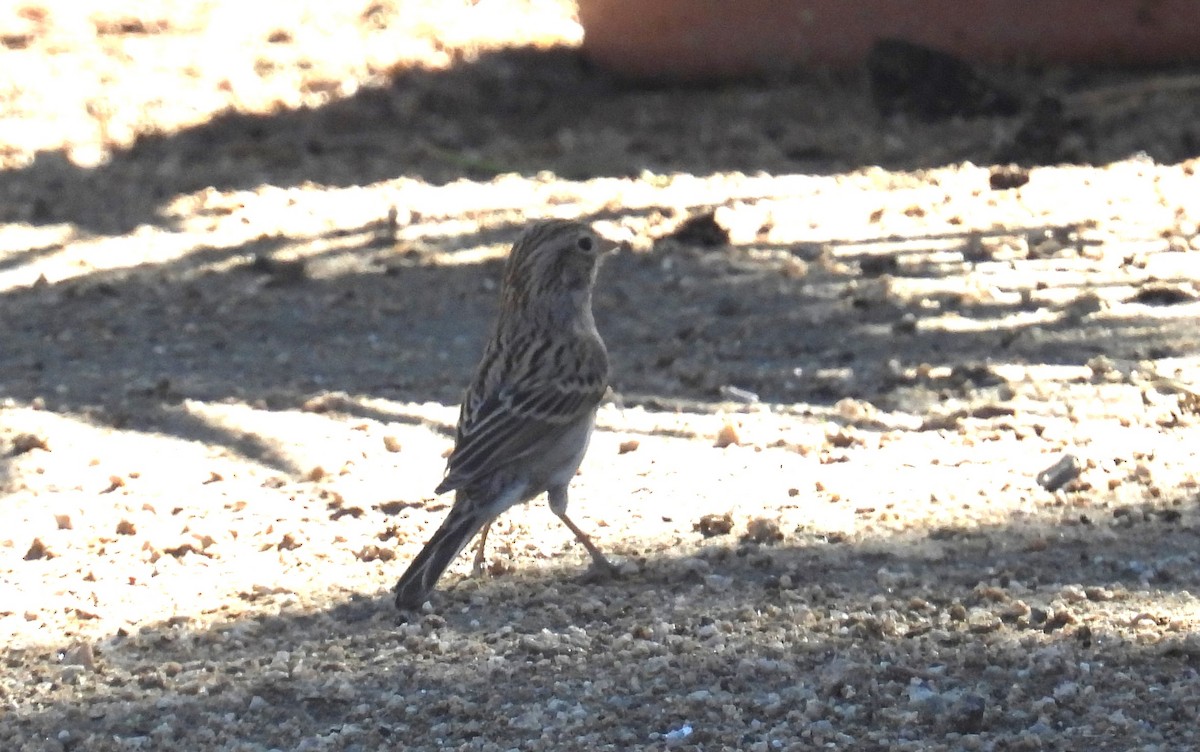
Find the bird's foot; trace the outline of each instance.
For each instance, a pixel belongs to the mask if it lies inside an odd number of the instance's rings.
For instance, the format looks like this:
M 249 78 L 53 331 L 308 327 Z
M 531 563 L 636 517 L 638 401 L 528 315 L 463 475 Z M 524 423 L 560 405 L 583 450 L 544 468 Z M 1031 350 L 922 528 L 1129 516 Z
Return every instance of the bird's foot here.
M 486 579 L 501 576 L 513 570 L 513 568 L 510 563 L 502 559 L 494 559 L 480 558 L 473 562 L 471 576 L 475 579 Z
M 592 562 L 581 576 L 579 581 L 585 584 L 598 584 L 620 579 L 624 573 L 621 567 L 603 556 L 593 558 Z

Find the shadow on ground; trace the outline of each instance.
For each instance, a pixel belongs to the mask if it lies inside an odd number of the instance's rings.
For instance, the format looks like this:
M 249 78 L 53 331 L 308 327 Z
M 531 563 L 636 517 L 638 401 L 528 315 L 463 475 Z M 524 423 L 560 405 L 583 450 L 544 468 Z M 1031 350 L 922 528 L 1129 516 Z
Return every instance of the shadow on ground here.
M 1152 84 L 1156 71 L 999 72 L 1024 92 L 1025 104 L 1015 116 L 923 123 L 903 116 L 881 117 L 872 106 L 864 73 L 798 72 L 789 78 L 705 88 L 636 88 L 591 69 L 573 48 L 501 50 L 443 71 L 412 69 L 397 73 L 386 87 L 366 89 L 318 108 L 259 115 L 227 114 L 174 134 L 143 134 L 132 147 L 117 151 L 108 164 L 95 169 L 77 168 L 60 152 L 43 152 L 29 168 L 0 173 L 0 222 L 71 223 L 88 234 L 121 234 L 143 224 L 164 225 L 163 204 L 176 196 L 211 187 L 222 190 L 314 183 L 327 186 L 365 185 L 403 175 L 441 184 L 460 178 L 486 179 L 507 171 L 531 176 L 545 170 L 565 179 L 677 172 L 703 175 L 721 171 L 828 174 L 870 166 L 913 170 L 962 162 L 1059 161 L 1099 164 L 1141 153 L 1170 164 L 1197 155 L 1200 97 L 1189 91 L 1163 93 Z M 1083 97 L 1091 105 L 1054 126 L 1027 133 L 1026 114 L 1041 92 L 1069 95 L 1117 85 L 1122 108 L 1104 108 L 1103 97 Z M 1139 76 L 1150 83 L 1139 90 Z
M 641 89 L 623 85 L 585 66 L 576 51 L 519 49 L 489 53 L 444 71 L 404 70 L 388 84 L 318 108 L 260 116 L 227 114 L 178 133 L 145 136 L 98 169 L 79 169 L 57 153 L 43 153 L 30 168 L 0 173 L 0 222 L 71 223 L 84 233 L 118 235 L 142 224 L 170 226 L 163 206 L 175 197 L 211 186 L 223 190 L 269 185 L 360 185 L 404 175 L 437 183 L 513 171 L 529 175 L 545 170 L 570 178 L 676 171 L 701 175 L 720 170 L 828 173 L 874 164 L 911 169 L 965 160 L 991 161 L 997 133 L 1013 124 L 992 119 L 960 120 L 934 125 L 877 116 L 859 74 L 800 73 L 789 79 L 709 88 Z M 469 375 L 492 311 L 497 265 L 439 268 L 402 253 L 380 234 L 382 219 L 363 228 L 351 269 L 322 269 L 319 257 L 300 273 L 271 261 L 288 239 L 265 237 L 240 246 L 194 252 L 181 261 L 10 291 L 0 298 L 5 353 L 0 365 L 0 394 L 25 403 L 41 398 L 50 409 L 87 413 L 117 427 L 165 432 L 222 443 L 255 456 L 269 451 L 161 409 L 186 398 L 245 400 L 283 409 L 327 390 L 453 404 Z M 993 358 L 1020 362 L 1083 364 L 1097 352 L 1134 359 L 1172 355 L 1195 347 L 1194 321 L 1129 318 L 1118 327 L 1072 314 L 1036 326 L 983 326 L 984 331 L 954 334 L 922 328 L 922 318 L 951 310 L 967 318 L 1001 321 L 1022 306 L 971 303 L 951 294 L 934 309 L 909 310 L 862 292 L 860 279 L 886 274 L 955 274 L 970 264 L 906 272 L 880 267 L 864 255 L 843 272 L 813 271 L 799 281 L 738 258 L 738 252 L 670 246 L 648 254 L 618 256 L 605 269 L 596 311 L 613 353 L 616 390 L 635 401 L 662 398 L 714 402 L 727 385 L 749 390 L 771 403 L 832 402 L 845 395 L 884 399 L 900 384 L 889 383 L 888 362 L 967 365 Z M 1092 145 L 1080 159 L 1102 161 L 1142 149 L 1163 162 L 1188 157 L 1194 102 L 1185 98 L 1143 131 L 1092 122 L 1079 142 Z M 1135 74 L 1080 72 L 1053 80 L 1070 88 Z M 4 265 L 26 264 L 59 250 L 51 245 L 9 253 Z M 479 237 L 449 236 L 441 251 L 480 244 Z M 503 224 L 486 240 L 509 243 L 519 228 Z M 912 327 L 889 330 L 907 312 Z M 843 370 L 854 378 L 819 376 Z
M 1196 586 L 1197 504 L 1192 500 L 1114 510 L 1089 508 L 1095 521 L 1065 515 L 1063 524 L 940 530 L 921 540 L 843 543 L 796 531 L 775 547 L 713 537 L 693 556 L 668 555 L 639 561 L 639 571 L 618 582 L 580 586 L 559 566 L 480 581 L 447 582 L 435 613 L 406 619 L 392 611 L 389 597 L 354 595 L 324 613 L 302 613 L 283 596 L 242 594 L 267 613 L 194 630 L 183 620 L 102 641 L 95 673 L 62 668 L 55 653 L 39 654 L 30 681 L 43 689 L 41 702 L 7 710 L 2 724 L 25 741 L 99 750 L 152 746 L 340 749 L 546 746 L 602 748 L 661 747 L 668 732 L 691 727 L 690 745 L 747 746 L 761 742 L 835 744 L 842 749 L 882 749 L 906 742 L 958 746 L 970 734 L 998 745 L 1087 744 L 1102 751 L 1152 744 L 1181 749 L 1198 718 L 1196 704 L 1142 701 L 1195 685 L 1200 658 L 1195 634 L 1170 626 L 1186 614 Z M 1132 526 L 1151 526 L 1159 543 L 1154 552 L 1139 550 Z
M 1132 716 L 1130 697 L 1197 685 L 1194 634 L 1168 631 L 1171 609 L 1196 587 L 1196 499 L 1166 499 L 1143 508 L 1081 512 L 1048 529 L 941 529 L 907 547 L 812 539 L 792 530 L 777 548 L 715 541 L 694 558 L 654 557 L 625 582 L 584 588 L 552 569 L 453 588 L 436 615 L 399 625 L 386 597 L 358 596 L 326 613 L 297 613 L 280 597 L 278 613 L 193 630 L 183 621 L 108 640 L 100 646 L 100 674 L 64 673 L 50 652 L 26 683 L 44 694 L 0 718 L 25 744 L 94 750 L 245 743 L 248 748 L 349 748 L 458 746 L 481 738 L 503 749 L 539 739 L 552 748 L 667 744 L 659 734 L 692 726 L 688 744 L 753 749 L 775 738 L 878 750 L 924 738 L 953 745 L 964 734 L 1124 750 L 1144 743 L 1187 748 L 1200 702 L 1143 702 Z M 272 185 L 362 185 L 403 175 L 435 182 L 548 170 L 563 178 L 725 170 L 830 173 L 871 165 L 914 169 L 962 161 L 990 162 L 1018 121 L 984 120 L 927 125 L 877 117 L 857 76 L 800 75 L 791 80 L 707 89 L 636 89 L 620 86 L 559 51 L 501 51 L 445 72 L 405 71 L 390 84 L 317 109 L 259 117 L 228 115 L 180 133 L 146 137 L 96 170 L 79 169 L 59 154 L 44 154 L 28 169 L 0 173 L 0 222 L 71 223 L 85 233 L 117 236 L 143 224 L 171 227 L 162 207 L 179 194 Z M 441 266 L 395 248 L 371 224 L 344 259 L 314 257 L 303 269 L 274 261 L 283 239 L 194 253 L 179 261 L 16 289 L 0 295 L 0 396 L 132 430 L 199 439 L 291 472 L 265 443 L 172 409 L 185 399 L 246 402 L 284 411 L 328 392 L 454 405 L 474 365 L 493 309 L 499 262 Z M 615 390 L 622 398 L 716 410 L 724 387 L 736 386 L 775 406 L 829 405 L 849 395 L 886 408 L 911 409 L 997 387 L 988 360 L 1084 366 L 1096 353 L 1133 360 L 1196 352 L 1199 328 L 1194 318 L 1163 318 L 1150 304 L 1117 323 L 1084 309 L 1030 324 L 1013 318 L 1029 304 L 932 297 L 933 306 L 909 306 L 863 288 L 886 274 L 870 254 L 842 253 L 839 267 L 808 257 L 809 273 L 793 277 L 734 248 L 701 248 L 667 242 L 647 254 L 621 253 L 606 264 L 597 296 L 597 318 L 612 350 Z M 1136 130 L 1128 118 L 1095 119 L 1076 135 L 1079 161 L 1104 162 L 1141 150 L 1166 163 L 1195 155 L 1195 99 L 1151 102 Z M 950 375 L 898 380 L 890 362 L 948 367 Z M 1153 527 L 1154 551 L 1124 542 L 1123 524 Z M 953 332 L 927 325 L 948 311 L 982 325 Z M 51 245 L 10 254 L 3 265 L 25 264 L 58 251 Z M 480 238 L 451 235 L 439 250 L 474 247 Z M 961 272 L 962 265 L 910 271 L 933 277 Z M 1100 704 L 1108 726 L 1080 724 Z M 490 240 L 510 242 L 520 227 L 506 224 Z M 1092 78 L 1081 72 L 1066 82 L 1084 88 Z M 240 725 L 248 713 L 276 721 Z M 375 412 L 386 421 L 422 419 Z
M 152 431 L 219 444 L 252 459 L 272 463 L 270 447 L 172 408 L 184 400 L 234 400 L 278 410 L 299 408 L 313 397 L 332 392 L 404 402 L 456 404 L 478 358 L 494 309 L 501 261 L 456 265 L 432 264 L 375 241 L 373 228 L 364 228 L 362 246 L 338 252 L 355 258 L 350 268 L 314 256 L 301 267 L 270 260 L 280 240 L 194 253 L 177 261 L 13 290 L 0 297 L 0 319 L 6 332 L 4 361 L 0 362 L 0 394 L 24 405 L 39 401 L 52 411 L 76 413 L 123 430 Z M 1130 361 L 1186 355 L 1200 347 L 1195 318 L 1156 315 L 1172 304 L 1132 306 L 1133 313 L 1117 320 L 1067 306 L 1048 319 L 1022 321 L 1020 314 L 1041 311 L 1041 304 L 971 300 L 953 292 L 906 301 L 870 290 L 882 284 L 877 255 L 845 253 L 830 267 L 813 262 L 804 276 L 793 277 L 735 247 L 700 248 L 665 240 L 648 253 L 624 252 L 606 261 L 597 293 L 596 316 L 611 351 L 614 390 L 625 403 L 714 410 L 729 386 L 752 392 L 765 402 L 783 405 L 829 405 L 846 396 L 866 400 L 884 409 L 922 412 L 948 399 L 984 395 L 1004 382 L 988 363 L 1083 365 L 1097 355 Z M 890 268 L 891 279 L 961 275 L 972 262 L 959 261 L 942 268 Z M 950 332 L 926 324 L 946 314 L 977 325 Z M 950 375 L 905 375 L 900 367 L 950 367 Z M 447 237 L 446 249 L 477 242 L 472 236 Z M 494 232 L 508 242 L 521 228 L 510 225 Z M 392 413 L 385 420 L 420 420 Z

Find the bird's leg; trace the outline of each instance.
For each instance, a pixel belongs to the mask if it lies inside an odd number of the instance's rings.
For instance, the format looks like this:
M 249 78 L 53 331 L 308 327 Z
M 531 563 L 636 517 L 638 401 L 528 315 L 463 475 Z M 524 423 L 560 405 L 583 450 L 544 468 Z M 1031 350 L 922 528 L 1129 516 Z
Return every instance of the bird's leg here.
M 567 516 L 566 511 L 568 503 L 567 485 L 551 487 L 548 491 L 549 504 L 552 511 L 571 531 L 591 556 L 593 564 L 591 568 L 595 574 L 612 577 L 617 576 L 620 572 L 619 568 L 611 563 L 585 533 Z
M 483 527 L 477 545 L 472 568 L 472 575 L 475 577 L 482 577 L 486 572 L 486 562 L 485 549 L 486 541 L 491 525 L 495 518 L 493 516 Z

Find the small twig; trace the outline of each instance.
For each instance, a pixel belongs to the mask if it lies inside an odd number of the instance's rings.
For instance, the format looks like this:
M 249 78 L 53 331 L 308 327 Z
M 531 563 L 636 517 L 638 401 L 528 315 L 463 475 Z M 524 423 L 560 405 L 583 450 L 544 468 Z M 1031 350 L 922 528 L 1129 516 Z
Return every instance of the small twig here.
M 1184 93 L 1200 90 L 1200 75 L 1193 75 L 1179 76 L 1158 76 L 1125 83 L 1101 87 L 1065 94 L 1060 98 L 1064 105 L 1070 109 L 1086 111 L 1092 115 L 1104 113 L 1119 114 L 1141 106 L 1145 99 L 1157 94 L 1168 93 Z

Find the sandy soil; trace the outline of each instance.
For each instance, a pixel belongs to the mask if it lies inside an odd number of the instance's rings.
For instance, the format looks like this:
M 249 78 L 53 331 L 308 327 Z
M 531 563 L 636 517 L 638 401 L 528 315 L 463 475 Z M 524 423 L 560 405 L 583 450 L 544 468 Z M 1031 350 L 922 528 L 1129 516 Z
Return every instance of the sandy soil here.
M 1031 129 L 1031 112 L 933 122 L 876 112 L 863 72 L 812 72 L 708 88 L 643 88 L 610 79 L 581 60 L 571 8 L 555 2 L 412 3 L 383 1 L 330 10 L 320 3 L 106 3 L 85 14 L 66 2 L 27 3 L 0 13 L 0 617 L 0 748 L 15 750 L 731 749 L 1184 750 L 1200 747 L 1200 552 L 1200 221 L 1195 70 L 990 72 L 1029 103 L 1051 94 L 1067 107 L 1052 129 Z M 501 258 L 525 221 L 543 215 L 582 218 L 626 245 L 602 269 L 595 314 L 613 357 L 613 392 L 571 499 L 576 518 L 627 570 L 619 582 L 582 584 L 586 558 L 541 502 L 513 511 L 492 529 L 489 578 L 471 579 L 464 555 L 425 614 L 406 619 L 392 611 L 389 587 L 444 515 L 448 498 L 434 498 L 457 406 L 492 315 Z M 1063 461 L 1078 472 L 1038 476 Z

